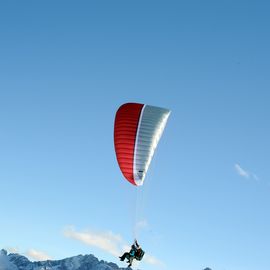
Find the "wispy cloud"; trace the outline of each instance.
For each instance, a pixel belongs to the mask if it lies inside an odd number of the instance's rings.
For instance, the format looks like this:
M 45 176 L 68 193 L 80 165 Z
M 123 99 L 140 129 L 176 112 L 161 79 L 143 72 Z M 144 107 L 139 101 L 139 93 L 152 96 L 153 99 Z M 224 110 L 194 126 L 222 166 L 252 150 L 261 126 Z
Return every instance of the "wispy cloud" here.
M 114 256 L 122 255 L 123 251 L 128 251 L 130 247 L 124 239 L 120 235 L 109 232 L 98 232 L 90 230 L 82 231 L 80 232 L 75 230 L 74 226 L 69 226 L 64 229 L 64 236 L 68 238 L 76 240 L 83 243 L 87 245 L 96 247 Z M 146 254 L 144 258 L 146 263 L 160 267 L 165 265 L 163 263 L 152 255 Z M 147 223 L 142 222 L 139 226 L 146 226 Z
M 119 256 L 120 255 L 122 251 L 119 247 L 123 241 L 121 237 L 121 236 L 113 234 L 112 232 L 97 232 L 89 231 L 80 232 L 76 231 L 73 227 L 67 227 L 64 231 L 64 233 L 65 237 L 77 240 L 85 244 L 90 246 L 94 246 L 103 250 L 115 256 Z
M 4 248 L 9 252 L 7 253 L 19 253 L 19 249 L 16 247 L 8 247 Z
M 256 174 L 252 173 L 252 178 L 257 181 L 259 181 L 259 178 Z
M 147 229 L 149 226 L 148 222 L 146 221 L 148 220 L 143 219 L 145 220 L 141 220 L 136 223 L 136 229 L 140 230 L 145 229 Z
M 153 256 L 146 254 L 144 258 L 147 263 L 153 265 L 160 267 L 164 267 L 165 265 L 165 264 Z
M 247 169 L 243 169 L 237 162 L 234 166 L 235 169 L 239 176 L 240 174 L 240 176 L 248 179 L 252 179 L 258 181 L 259 181 L 259 177 L 255 174 L 246 170 Z
M 45 253 L 44 252 L 33 249 L 31 249 L 26 252 L 27 257 L 29 257 L 35 260 L 41 261 L 53 259 L 50 256 Z
M 236 163 L 234 166 L 236 170 L 237 173 L 241 176 L 246 178 L 250 178 L 250 173 L 242 168 L 239 164 Z
M 32 248 L 25 252 L 20 251 L 19 248 L 15 247 L 6 247 L 8 248 L 4 248 L 9 252 L 7 253 L 20 253 L 25 255 L 26 256 L 31 258 L 31 259 L 40 261 L 49 260 L 53 258 L 51 257 L 44 252 L 43 251 L 39 251 L 35 249 Z
M 142 219 L 142 220 L 137 221 L 134 227 L 134 235 L 139 236 L 142 231 L 147 230 L 148 230 L 150 226 L 149 225 L 146 219 Z

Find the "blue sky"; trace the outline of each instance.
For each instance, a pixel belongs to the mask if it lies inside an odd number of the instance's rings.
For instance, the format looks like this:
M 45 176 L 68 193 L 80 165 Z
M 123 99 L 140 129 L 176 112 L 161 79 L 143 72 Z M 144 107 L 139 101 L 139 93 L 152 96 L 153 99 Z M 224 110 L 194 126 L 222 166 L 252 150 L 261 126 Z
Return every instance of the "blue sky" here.
M 269 1 L 15 1 L 0 3 L 0 190 L 1 198 L 0 247 L 26 254 L 33 259 L 48 257 L 58 259 L 79 254 L 93 253 L 101 259 L 119 263 L 116 254 L 133 241 L 135 221 L 142 223 L 138 237 L 148 256 L 138 267 L 146 270 L 169 269 L 197 270 L 208 266 L 215 270 L 238 270 L 269 269 L 270 218 L 269 123 L 270 18 Z M 116 161 L 113 143 L 113 125 L 115 112 L 121 104 L 132 101 L 169 108 L 172 112 L 150 167 L 143 190 L 137 191 L 123 179 Z

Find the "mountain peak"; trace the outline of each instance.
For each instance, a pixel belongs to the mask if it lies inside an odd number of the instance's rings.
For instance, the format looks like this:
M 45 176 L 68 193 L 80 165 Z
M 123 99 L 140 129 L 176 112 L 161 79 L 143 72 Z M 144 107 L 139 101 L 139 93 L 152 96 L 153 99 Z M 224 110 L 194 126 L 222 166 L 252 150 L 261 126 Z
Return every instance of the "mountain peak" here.
M 67 258 L 60 260 L 35 261 L 33 262 L 24 256 L 18 254 L 12 253 L 8 254 L 6 250 L 2 249 L 0 252 L 0 270 L 122 270 L 127 268 L 119 268 L 117 264 L 110 262 L 106 262 L 102 260 L 97 259 L 94 255 L 80 255 Z
M 7 255 L 7 251 L 5 249 L 1 249 L 0 251 L 0 255 L 2 255 L 6 256 Z

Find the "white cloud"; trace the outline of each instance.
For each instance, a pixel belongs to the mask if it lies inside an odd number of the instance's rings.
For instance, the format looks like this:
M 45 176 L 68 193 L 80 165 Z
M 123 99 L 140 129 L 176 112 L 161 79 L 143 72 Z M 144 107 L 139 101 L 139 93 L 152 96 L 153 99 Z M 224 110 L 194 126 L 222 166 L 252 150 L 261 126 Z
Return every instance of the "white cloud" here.
M 246 178 L 250 178 L 250 176 L 249 172 L 248 172 L 241 167 L 240 166 L 240 165 L 236 163 L 234 166 L 236 170 L 237 173 L 241 176 Z
M 147 220 L 144 219 L 142 220 L 137 221 L 134 227 L 134 231 L 133 232 L 136 237 L 138 237 L 143 230 L 147 230 L 149 229 L 149 225 L 147 221 Z
M 19 253 L 19 249 L 16 247 L 8 247 L 4 248 L 9 252 L 7 253 Z
M 40 261 L 52 259 L 50 256 L 45 253 L 44 252 L 33 249 L 29 249 L 28 251 L 24 252 L 20 252 L 19 248 L 15 247 L 8 247 L 5 249 L 9 252 L 7 253 L 16 253 L 20 254 L 20 253 L 25 255 L 26 256 L 31 258 L 31 259 Z
M 236 163 L 234 166 L 235 169 L 238 174 L 239 175 L 243 177 L 248 179 L 252 179 L 256 181 L 259 181 L 259 177 L 255 174 L 251 172 L 249 172 L 241 167 L 240 165 Z
M 96 232 L 90 231 L 78 232 L 72 227 L 67 227 L 64 231 L 64 235 L 68 238 L 74 239 L 79 241 L 90 246 L 94 246 L 99 248 L 115 256 L 119 256 L 120 255 L 122 251 L 119 246 L 120 246 L 123 241 L 121 237 L 110 232 Z
M 257 181 L 259 181 L 259 178 L 256 174 L 252 173 L 252 178 L 256 180 Z
M 46 260 L 50 260 L 52 258 L 45 253 L 44 252 L 33 249 L 31 249 L 26 252 L 27 257 L 29 257 L 35 260 L 42 261 Z
M 163 267 L 165 266 L 164 263 L 159 260 L 153 256 L 146 254 L 145 253 L 144 260 L 149 264 L 154 265 L 159 267 Z
M 149 226 L 147 220 L 141 220 L 137 222 L 136 225 L 136 229 L 140 230 L 145 229 L 147 229 Z

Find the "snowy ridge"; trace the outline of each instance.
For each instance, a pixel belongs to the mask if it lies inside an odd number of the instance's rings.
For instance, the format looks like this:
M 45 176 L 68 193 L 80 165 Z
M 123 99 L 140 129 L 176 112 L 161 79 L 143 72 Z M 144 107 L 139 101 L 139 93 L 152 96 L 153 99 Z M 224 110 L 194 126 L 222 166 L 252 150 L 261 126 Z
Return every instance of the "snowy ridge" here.
M 7 251 L 2 249 L 0 252 L 0 270 L 122 270 L 128 268 L 120 268 L 115 264 L 110 262 L 110 263 L 106 262 L 102 260 L 98 260 L 94 255 L 80 255 L 60 260 L 52 260 L 31 262 L 28 258 L 19 254 L 12 253 L 8 254 Z

